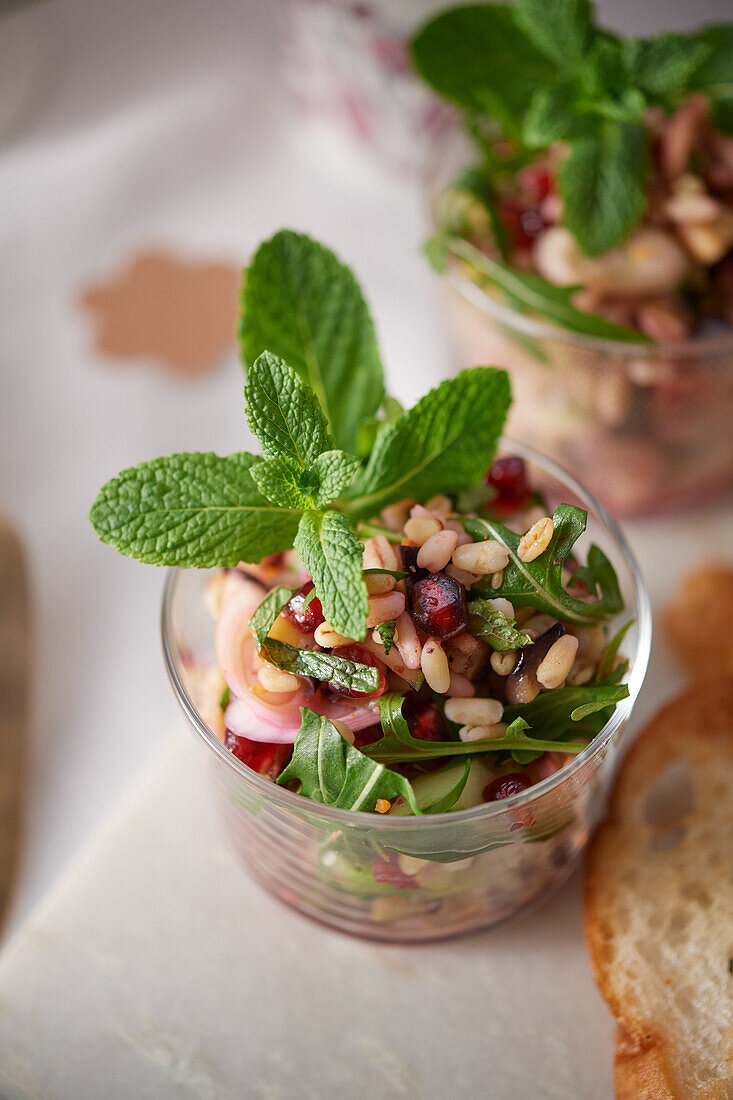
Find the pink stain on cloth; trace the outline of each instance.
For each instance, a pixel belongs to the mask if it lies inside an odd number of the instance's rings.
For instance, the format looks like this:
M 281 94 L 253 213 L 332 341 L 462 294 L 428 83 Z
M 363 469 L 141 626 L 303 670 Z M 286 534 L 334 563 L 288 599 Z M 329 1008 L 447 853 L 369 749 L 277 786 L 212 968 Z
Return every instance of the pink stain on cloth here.
M 239 270 L 227 262 L 191 260 L 162 251 L 143 250 L 107 278 L 82 289 L 78 303 L 92 318 L 95 350 L 102 356 L 116 360 L 152 359 L 171 372 L 183 375 L 197 375 L 214 369 L 233 348 L 238 304 Z

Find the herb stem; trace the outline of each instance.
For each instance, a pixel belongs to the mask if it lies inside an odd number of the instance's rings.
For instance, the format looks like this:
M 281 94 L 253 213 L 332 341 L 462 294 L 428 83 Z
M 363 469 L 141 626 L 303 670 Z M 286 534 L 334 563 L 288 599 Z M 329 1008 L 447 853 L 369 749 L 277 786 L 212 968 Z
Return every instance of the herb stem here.
M 398 544 L 402 542 L 403 536 L 393 531 L 378 525 L 366 522 L 363 522 L 358 525 L 357 534 L 361 537 L 367 537 L 384 536 L 391 543 Z
M 468 755 L 494 751 L 527 751 L 538 752 L 555 751 L 576 754 L 582 751 L 588 742 L 547 741 L 525 737 L 505 738 L 468 742 L 425 742 L 425 749 L 416 750 L 404 745 L 396 746 L 390 737 L 388 745 L 380 749 L 381 742 L 365 746 L 360 751 L 371 759 L 381 763 L 414 762 L 446 756 Z

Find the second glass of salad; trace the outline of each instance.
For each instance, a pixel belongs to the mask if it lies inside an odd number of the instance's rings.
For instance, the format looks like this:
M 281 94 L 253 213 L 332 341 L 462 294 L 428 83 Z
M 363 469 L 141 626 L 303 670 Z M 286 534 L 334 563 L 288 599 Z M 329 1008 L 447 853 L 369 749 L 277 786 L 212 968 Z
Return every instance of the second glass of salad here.
M 373 324 L 357 282 L 329 249 L 286 230 L 260 246 L 245 275 L 241 328 L 247 420 L 263 454 L 186 453 L 156 459 L 126 470 L 103 486 L 89 516 L 99 536 L 122 552 L 152 564 L 175 566 L 166 586 L 162 627 L 167 666 L 177 697 L 206 750 L 230 838 L 255 876 L 279 897 L 336 928 L 378 938 L 421 941 L 487 926 L 521 912 L 564 880 L 578 860 L 600 808 L 615 749 L 644 675 L 650 642 L 649 601 L 622 533 L 583 488 L 556 466 L 520 444 L 497 447 L 511 398 L 507 373 L 492 367 L 474 367 L 440 384 L 406 411 L 386 396 Z
M 462 110 L 463 122 L 435 159 L 429 184 L 434 233 L 427 252 L 444 275 L 449 316 L 458 362 L 493 360 L 511 370 L 516 399 L 509 430 L 582 472 L 585 481 L 616 513 L 635 514 L 695 504 L 733 485 L 733 440 L 729 428 L 733 386 L 733 107 L 730 78 L 733 67 L 733 24 L 709 26 L 695 33 L 624 39 L 596 25 L 589 3 L 518 0 L 515 5 L 479 4 L 447 10 L 425 25 L 412 42 L 415 66 L 431 87 Z

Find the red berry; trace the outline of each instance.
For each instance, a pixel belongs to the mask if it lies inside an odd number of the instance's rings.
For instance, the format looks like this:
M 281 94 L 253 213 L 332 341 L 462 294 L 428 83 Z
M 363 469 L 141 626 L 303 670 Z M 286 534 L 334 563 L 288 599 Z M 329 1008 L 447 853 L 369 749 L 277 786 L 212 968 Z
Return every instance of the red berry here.
M 350 644 L 330 650 L 331 654 L 355 663 L 366 665 L 376 668 L 379 672 L 379 686 L 374 692 L 363 692 L 355 690 L 331 680 L 328 684 L 329 689 L 336 694 L 357 699 L 376 698 L 382 695 L 386 688 L 386 680 L 384 672 L 375 656 L 357 644 Z
M 512 773 L 496 778 L 484 788 L 482 798 L 487 802 L 503 800 L 526 789 L 532 785 L 529 776 L 523 773 Z
M 437 706 L 431 702 L 420 700 L 413 702 L 408 699 L 405 709 L 405 715 L 409 730 L 414 738 L 432 742 L 447 740 L 447 732 L 443 716 Z
M 504 516 L 526 508 L 530 502 L 531 492 L 523 459 L 517 456 L 505 456 L 496 460 L 491 467 L 485 481 L 498 495 L 487 504 L 487 509 Z
M 241 761 L 253 770 L 261 774 L 274 778 L 280 773 L 292 746 L 284 744 L 265 742 L 257 742 L 227 731 L 225 742 L 226 748 Z
M 320 600 L 314 596 L 304 608 L 306 598 L 314 587 L 313 581 L 308 581 L 291 599 L 283 610 L 283 615 L 303 633 L 308 634 L 313 633 L 318 626 L 325 621 Z
M 452 639 L 465 631 L 468 624 L 468 612 L 466 591 L 458 581 L 444 573 L 431 573 L 417 581 L 411 591 L 411 608 L 412 616 L 417 626 L 432 637 L 443 640 Z
M 415 877 L 406 874 L 400 869 L 397 853 L 391 852 L 385 852 L 383 857 L 375 856 L 372 862 L 372 871 L 375 882 L 386 883 L 401 889 L 412 889 L 418 886 Z

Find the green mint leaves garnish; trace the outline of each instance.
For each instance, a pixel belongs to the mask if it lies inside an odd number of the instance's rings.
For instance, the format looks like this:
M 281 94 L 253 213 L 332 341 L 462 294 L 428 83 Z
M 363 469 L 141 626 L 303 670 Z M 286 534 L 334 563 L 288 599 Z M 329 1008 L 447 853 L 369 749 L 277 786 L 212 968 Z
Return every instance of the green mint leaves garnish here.
M 304 566 L 312 578 L 326 618 L 336 631 L 347 637 L 361 639 L 365 638 L 368 601 L 366 585 L 362 573 L 363 546 L 351 526 L 347 516 L 337 511 L 327 511 L 322 515 L 312 512 L 303 515 L 295 539 L 295 547 Z
M 395 641 L 396 621 L 387 621 L 377 625 L 376 631 L 384 647 L 385 654 L 388 655 Z
M 241 296 L 240 344 L 243 360 L 250 368 L 265 350 L 285 360 L 308 386 L 321 408 L 337 447 L 357 453 L 360 422 L 375 415 L 384 396 L 383 372 L 373 322 L 360 288 L 351 271 L 328 248 L 304 235 L 283 229 L 258 248 L 246 273 Z
M 490 600 L 478 598 L 471 601 L 468 608 L 470 619 L 470 630 L 473 635 L 481 638 L 496 651 L 502 652 L 533 644 L 533 640 L 531 636 L 517 629 L 514 623 L 502 612 L 492 607 Z
M 562 576 L 563 566 L 573 547 L 586 528 L 587 515 L 581 508 L 561 503 L 553 515 L 553 535 L 547 548 L 533 561 L 523 562 L 518 555 L 520 536 L 503 525 L 487 518 L 463 520 L 464 526 L 475 540 L 496 539 L 509 551 L 509 562 L 504 572 L 501 585 L 496 589 L 484 588 L 483 595 L 490 598 L 503 597 L 538 609 L 561 621 L 579 625 L 610 620 L 623 609 L 623 602 L 614 568 L 604 553 L 595 545 L 590 546 L 586 566 L 576 571 L 575 579 L 583 581 L 593 598 L 589 603 L 570 594 L 564 586 Z M 481 583 L 474 586 L 473 592 L 483 592 Z
M 446 10 L 428 21 L 412 40 L 412 52 L 417 71 L 437 92 L 465 109 L 467 125 L 485 159 L 482 172 L 485 184 L 494 170 L 478 119 L 492 117 L 520 152 L 563 142 L 569 151 L 558 175 L 566 225 L 586 254 L 599 255 L 620 243 L 637 224 L 645 208 L 649 140 L 644 124 L 645 110 L 654 105 L 671 112 L 691 91 L 700 90 L 710 99 L 715 124 L 723 130 L 733 130 L 733 28 L 729 25 L 711 26 L 696 34 L 662 34 L 644 39 L 622 39 L 597 27 L 589 0 L 517 0 L 513 5 L 479 4 Z
M 331 721 L 303 707 L 301 727 L 295 741 L 292 759 L 277 779 L 279 786 L 296 782 L 300 784 L 300 793 L 311 800 L 330 806 L 369 812 L 374 810 L 378 799 L 394 799 L 403 796 L 414 814 L 420 813 L 411 785 L 406 778 L 369 759 L 346 742 Z

